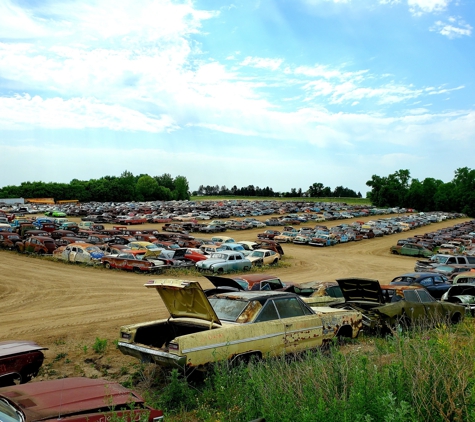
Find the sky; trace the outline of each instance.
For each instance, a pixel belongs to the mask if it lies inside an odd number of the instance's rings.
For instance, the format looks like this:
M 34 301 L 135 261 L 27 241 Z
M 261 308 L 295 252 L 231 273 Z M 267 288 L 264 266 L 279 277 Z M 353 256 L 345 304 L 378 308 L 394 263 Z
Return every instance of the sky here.
M 370 190 L 366 183 L 373 175 L 384 176 L 406 168 L 414 179 L 436 178 L 449 183 L 459 167 L 475 167 L 475 45 L 474 40 L 475 0 L 92 0 L 0 0 L 0 187 L 36 181 L 67 183 L 74 179 L 85 180 L 121 175 L 126 170 L 135 174 L 185 176 L 192 191 L 202 185 L 271 187 L 275 191 L 306 190 L 315 182 L 333 188 L 343 186 L 365 194 Z

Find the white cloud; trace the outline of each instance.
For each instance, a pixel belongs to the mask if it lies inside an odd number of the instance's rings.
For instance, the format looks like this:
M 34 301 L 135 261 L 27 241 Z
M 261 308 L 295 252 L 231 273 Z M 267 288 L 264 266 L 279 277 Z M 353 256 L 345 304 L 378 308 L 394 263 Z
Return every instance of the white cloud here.
M 441 12 L 446 10 L 451 0 L 408 0 L 409 9 L 411 13 L 417 16 L 421 15 L 425 13 L 436 13 Z
M 465 36 L 471 36 L 472 32 L 472 26 L 468 24 L 461 19 L 453 17 L 450 17 L 448 23 L 440 21 L 436 21 L 434 25 L 430 29 L 431 31 L 436 32 L 447 37 L 451 39 L 458 38 Z
M 54 129 L 63 129 L 106 128 L 116 131 L 144 131 L 154 133 L 175 130 L 177 126 L 171 117 L 165 115 L 155 117 L 147 116 L 135 110 L 117 105 L 110 105 L 99 102 L 93 99 L 83 98 L 76 98 L 65 100 L 58 98 L 44 99 L 38 96 L 31 97 L 28 95 L 18 96 L 11 98 L 0 97 L 0 126 L 4 129 L 24 129 L 35 127 Z
M 283 62 L 283 59 L 276 59 L 264 58 L 252 57 L 248 56 L 239 64 L 242 66 L 249 66 L 257 68 L 261 68 L 265 69 L 276 70 L 280 67 Z

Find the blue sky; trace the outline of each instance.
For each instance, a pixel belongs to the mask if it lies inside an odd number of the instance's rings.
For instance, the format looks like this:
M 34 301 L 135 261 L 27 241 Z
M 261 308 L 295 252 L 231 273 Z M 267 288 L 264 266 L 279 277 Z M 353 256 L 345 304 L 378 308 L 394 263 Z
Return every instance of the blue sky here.
M 473 145 L 475 138 L 475 2 L 471 0 L 239 0 L 227 2 L 220 0 L 98 0 L 94 1 L 42 0 L 0 0 L 0 153 L 1 159 L 0 187 L 28 181 L 62 182 L 120 175 L 125 169 L 135 174 L 186 176 L 193 191 L 200 185 L 272 187 L 275 191 L 289 191 L 292 187 L 306 189 L 316 181 L 332 188 L 344 186 L 366 194 L 372 174 L 385 176 L 400 169 L 409 169 L 412 177 L 420 180 L 431 177 L 450 182 L 457 167 L 475 168 Z

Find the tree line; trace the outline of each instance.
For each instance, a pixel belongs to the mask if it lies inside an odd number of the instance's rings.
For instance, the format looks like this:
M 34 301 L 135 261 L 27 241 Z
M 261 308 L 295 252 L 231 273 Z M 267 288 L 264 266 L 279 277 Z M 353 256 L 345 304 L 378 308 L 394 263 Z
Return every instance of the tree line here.
M 124 171 L 120 177 L 112 176 L 106 176 L 96 179 L 85 181 L 74 179 L 69 183 L 24 182 L 18 186 L 6 186 L 0 189 L 0 198 L 52 198 L 59 200 L 75 199 L 81 202 L 89 202 L 93 201 L 102 202 L 152 201 L 157 200 L 183 200 L 190 199 L 189 184 L 185 176 L 177 176 L 173 178 L 168 172 L 158 176 L 152 176 L 145 174 L 134 176 L 130 171 Z
M 200 185 L 197 191 L 193 191 L 192 196 L 245 196 L 268 197 L 345 197 L 360 198 L 362 197 L 361 193 L 357 193 L 353 190 L 339 186 L 333 190 L 329 187 L 325 187 L 322 183 L 314 183 L 305 191 L 300 188 L 291 188 L 291 190 L 286 192 L 278 192 L 269 187 L 261 188 L 257 186 L 251 185 L 239 188 L 235 184 L 232 188 L 228 188 L 224 185 L 220 187 L 219 185 L 211 186 Z
M 385 177 L 375 175 L 365 184 L 372 189 L 367 196 L 376 207 L 398 207 L 413 208 L 419 211 L 437 211 L 458 212 L 466 214 L 471 217 L 475 217 L 475 170 L 464 167 L 456 170 L 453 180 L 447 183 L 433 178 L 427 178 L 421 181 L 411 178 L 409 170 L 399 170 Z

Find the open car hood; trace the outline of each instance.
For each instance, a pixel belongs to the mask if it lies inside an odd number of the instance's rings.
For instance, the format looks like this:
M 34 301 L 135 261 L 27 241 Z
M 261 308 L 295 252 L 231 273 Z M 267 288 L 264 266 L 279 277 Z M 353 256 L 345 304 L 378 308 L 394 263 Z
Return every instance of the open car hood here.
M 358 278 L 346 278 L 336 280 L 339 285 L 344 297 L 347 302 L 371 302 L 377 304 L 384 304 L 384 301 L 379 281 L 370 279 Z
M 237 282 L 234 280 L 230 278 L 223 277 L 217 276 L 206 276 L 207 279 L 217 288 L 228 287 L 239 290 L 244 290 L 242 286 Z
M 155 288 L 160 295 L 172 318 L 192 318 L 204 320 L 222 325 L 219 319 L 207 298 L 198 281 L 168 279 L 162 280 L 156 279 L 148 282 L 144 287 L 151 288 Z
M 187 248 L 178 248 L 180 249 L 175 249 L 174 252 L 173 259 L 180 259 L 184 258 L 187 250 Z

